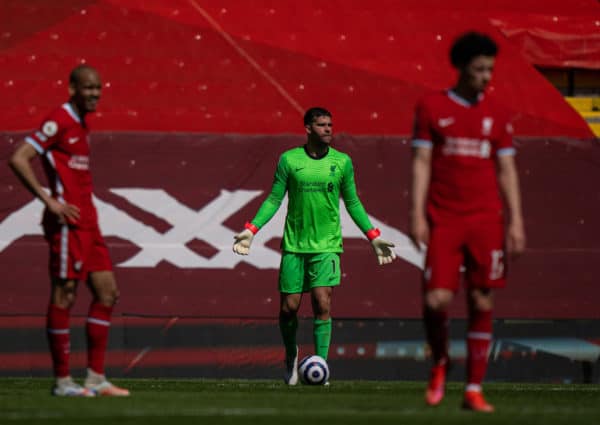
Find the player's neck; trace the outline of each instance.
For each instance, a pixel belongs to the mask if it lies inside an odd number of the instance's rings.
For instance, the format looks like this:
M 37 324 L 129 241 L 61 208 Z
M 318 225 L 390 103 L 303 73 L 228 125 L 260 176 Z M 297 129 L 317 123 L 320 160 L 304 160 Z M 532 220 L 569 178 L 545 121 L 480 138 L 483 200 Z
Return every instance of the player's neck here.
M 472 89 L 470 86 L 459 83 L 451 89 L 456 95 L 463 99 L 470 104 L 478 103 L 481 99 L 482 92 Z
M 312 158 L 318 159 L 324 157 L 328 153 L 329 149 L 329 145 L 324 143 L 316 142 L 308 140 L 305 146 L 305 150 L 308 155 Z
M 83 111 L 79 108 L 77 104 L 71 99 L 69 102 L 70 105 L 73 110 L 79 118 L 82 124 L 85 126 L 85 116 L 87 112 L 85 110 Z

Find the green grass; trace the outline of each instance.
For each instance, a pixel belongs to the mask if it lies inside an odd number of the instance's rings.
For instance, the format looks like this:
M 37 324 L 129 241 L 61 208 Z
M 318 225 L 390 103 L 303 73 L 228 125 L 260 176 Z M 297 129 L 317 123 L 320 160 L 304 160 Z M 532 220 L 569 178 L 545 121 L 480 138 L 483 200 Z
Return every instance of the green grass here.
M 600 424 L 600 387 L 596 385 L 509 384 L 489 384 L 485 386 L 487 398 L 497 407 L 495 414 L 479 414 L 460 410 L 462 384 L 450 383 L 447 396 L 442 405 L 436 408 L 425 408 L 423 401 L 424 383 L 412 382 L 333 381 L 330 387 L 287 387 L 278 381 L 212 380 L 114 380 L 132 391 L 130 398 L 98 398 L 82 399 L 53 397 L 48 394 L 52 382 L 47 379 L 1 378 L 0 383 L 0 420 L 1 424 L 133 424 L 269 424 L 285 425 L 294 424 L 370 424 L 480 424 L 545 424 Z

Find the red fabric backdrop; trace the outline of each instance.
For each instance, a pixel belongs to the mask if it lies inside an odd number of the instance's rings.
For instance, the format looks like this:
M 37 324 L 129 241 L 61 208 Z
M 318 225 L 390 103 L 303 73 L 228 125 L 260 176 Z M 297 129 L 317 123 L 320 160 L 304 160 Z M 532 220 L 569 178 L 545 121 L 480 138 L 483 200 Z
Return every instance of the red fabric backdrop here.
M 0 130 L 31 129 L 47 111 L 65 98 L 68 69 L 83 61 L 98 67 L 104 79 L 104 99 L 94 125 L 98 130 L 183 131 L 271 134 L 295 132 L 302 109 L 315 105 L 329 106 L 335 114 L 338 131 L 356 134 L 410 134 L 414 101 L 427 90 L 448 87 L 455 78 L 446 56 L 453 37 L 470 28 L 491 33 L 502 46 L 491 91 L 515 114 L 515 128 L 518 135 L 593 137 L 585 122 L 528 62 L 536 51 L 546 65 L 548 57 L 556 64 L 598 64 L 598 4 L 593 0 L 578 0 L 566 3 L 556 0 L 544 2 L 544 12 L 539 12 L 539 1 L 485 1 L 463 0 L 446 5 L 430 0 L 364 2 L 356 0 L 309 2 L 198 0 L 71 0 L 58 2 L 6 0 L 1 2 L 3 22 L 0 38 Z M 519 34 L 531 38 L 536 33 L 534 50 Z

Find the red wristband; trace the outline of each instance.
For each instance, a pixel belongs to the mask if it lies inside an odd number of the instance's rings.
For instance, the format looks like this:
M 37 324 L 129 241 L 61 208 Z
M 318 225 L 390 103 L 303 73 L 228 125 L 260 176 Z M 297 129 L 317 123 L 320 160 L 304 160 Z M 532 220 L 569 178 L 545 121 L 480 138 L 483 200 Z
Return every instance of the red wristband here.
M 259 228 L 253 224 L 249 222 L 246 222 L 244 226 L 244 228 L 249 230 L 254 234 L 256 234 L 259 230 Z
M 376 238 L 380 236 L 381 234 L 380 230 L 377 228 L 372 228 L 372 229 L 366 232 L 366 234 L 367 238 L 371 241 Z

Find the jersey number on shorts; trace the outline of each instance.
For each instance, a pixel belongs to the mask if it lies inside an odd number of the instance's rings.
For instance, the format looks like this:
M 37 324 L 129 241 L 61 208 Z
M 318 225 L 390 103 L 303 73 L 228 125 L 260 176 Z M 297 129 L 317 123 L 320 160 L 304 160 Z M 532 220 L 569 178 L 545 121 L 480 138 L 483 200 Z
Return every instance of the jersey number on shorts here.
M 489 278 L 490 280 L 494 280 L 499 279 L 503 276 L 504 268 L 504 264 L 503 260 L 504 254 L 503 250 L 492 250 L 490 254 L 491 254 L 491 266 Z

